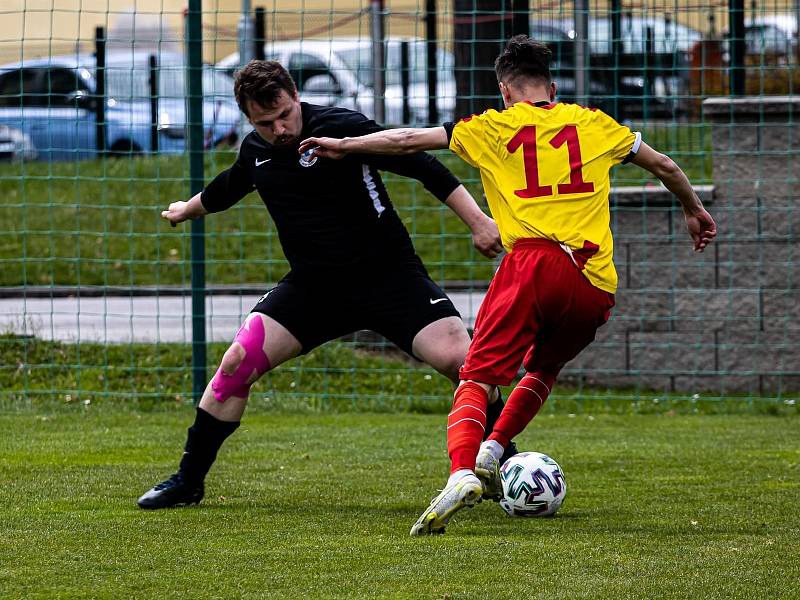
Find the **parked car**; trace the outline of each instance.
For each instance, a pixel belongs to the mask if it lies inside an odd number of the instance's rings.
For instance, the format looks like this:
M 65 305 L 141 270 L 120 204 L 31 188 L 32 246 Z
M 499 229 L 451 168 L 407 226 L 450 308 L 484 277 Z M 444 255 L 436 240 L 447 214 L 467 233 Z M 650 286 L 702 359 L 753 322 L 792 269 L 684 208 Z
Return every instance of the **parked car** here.
M 87 159 L 97 155 L 96 103 L 97 99 L 95 58 L 91 55 L 77 54 L 29 60 L 0 66 L 0 124 L 20 130 L 30 138 L 39 160 Z M 136 154 L 151 150 L 151 120 L 148 53 L 119 52 L 107 55 L 105 75 L 107 96 L 105 116 L 107 125 L 106 148 L 115 155 Z M 161 53 L 159 57 L 159 95 L 157 107 L 158 152 L 183 153 L 186 145 L 186 90 L 184 76 L 185 68 L 180 54 Z M 227 142 L 234 142 L 239 121 L 239 111 L 233 99 L 232 82 L 229 77 L 207 66 L 203 69 L 203 122 L 206 146 Z
M 688 52 L 696 41 L 701 38 L 700 32 L 672 20 L 654 16 L 646 17 L 627 15 L 621 17 L 621 36 L 619 40 L 622 54 L 641 54 L 647 51 L 648 31 L 653 53 L 662 54 Z M 588 19 L 589 53 L 595 55 L 611 55 L 613 48 L 611 17 L 595 18 Z M 576 38 L 575 21 L 571 19 L 558 19 L 544 22 L 564 32 L 571 41 Z M 534 20 L 532 30 L 537 24 Z
M 747 21 L 745 26 L 771 25 L 781 30 L 786 37 L 792 40 L 796 38 L 797 30 L 797 16 L 793 13 L 779 13 L 775 14 L 758 14 Z
M 791 61 L 793 54 L 794 43 L 785 30 L 775 25 L 765 24 L 753 24 L 745 26 L 744 34 L 745 44 L 745 54 L 754 57 L 757 62 L 763 61 L 785 64 Z M 730 32 L 726 32 L 723 37 L 724 39 L 722 47 L 723 57 L 723 62 L 727 64 L 730 60 Z
M 647 117 L 668 118 L 685 113 L 688 82 L 689 51 L 701 36 L 699 32 L 672 21 L 655 17 L 635 17 L 625 15 L 621 20 L 620 50 L 622 55 L 618 65 L 614 62 L 610 20 L 606 18 L 590 18 L 588 24 L 588 58 L 589 64 L 588 103 L 613 114 L 615 90 L 617 98 L 615 118 L 622 119 Z M 553 73 L 560 89 L 559 100 L 571 102 L 575 100 L 575 32 L 573 19 L 557 20 L 537 20 L 531 22 L 531 36 L 548 44 L 553 52 Z M 615 84 L 615 70 L 619 70 L 619 78 Z
M 294 77 L 301 100 L 315 104 L 340 106 L 360 111 L 370 117 L 374 117 L 374 88 L 372 62 L 372 41 L 364 38 L 337 38 L 329 40 L 301 40 L 281 42 L 268 42 L 265 46 L 265 58 L 279 61 Z M 401 77 L 401 41 L 409 42 L 409 90 L 408 95 L 410 118 L 406 124 L 418 125 L 428 123 L 427 53 L 425 41 L 418 38 L 393 38 L 386 39 L 385 54 L 385 123 L 394 125 L 403 123 L 403 93 Z M 452 119 L 455 105 L 455 84 L 452 54 L 440 49 L 437 53 L 437 105 L 439 120 Z M 239 53 L 233 53 L 217 63 L 217 68 L 232 74 L 239 65 Z
M 759 24 L 757 25 L 750 25 L 745 27 L 745 38 L 746 52 L 749 54 L 760 55 L 764 54 L 777 56 L 789 60 L 793 53 L 793 40 L 784 30 L 774 25 L 766 24 Z
M 409 87 L 408 97 L 410 116 L 408 124 L 415 125 L 428 124 L 428 98 L 427 48 L 424 40 L 417 38 L 406 39 L 409 45 L 409 67 L 408 71 Z M 388 38 L 385 50 L 385 97 L 387 121 L 394 124 L 402 124 L 403 92 L 402 83 L 401 38 Z M 456 100 L 456 88 L 453 54 L 442 49 L 437 49 L 437 109 L 439 122 L 453 120 Z M 351 41 L 351 46 L 343 48 L 337 53 L 351 69 L 355 71 L 360 81 L 369 88 L 374 88 L 373 76 L 372 45 L 370 41 L 364 39 Z
M 36 151 L 29 136 L 17 129 L 4 125 L 0 125 L 0 161 L 33 160 L 36 156 Z

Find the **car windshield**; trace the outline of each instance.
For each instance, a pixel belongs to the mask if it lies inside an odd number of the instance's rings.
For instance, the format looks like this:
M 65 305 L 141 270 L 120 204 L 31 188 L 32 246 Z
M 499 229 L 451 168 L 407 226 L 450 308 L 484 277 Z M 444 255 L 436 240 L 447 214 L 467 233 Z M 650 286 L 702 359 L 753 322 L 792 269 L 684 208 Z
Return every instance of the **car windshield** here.
M 661 19 L 648 19 L 623 16 L 621 20 L 621 37 L 623 53 L 642 53 L 646 51 L 646 45 L 649 31 L 654 53 L 672 53 L 676 51 L 687 51 L 693 43 L 700 39 L 700 34 L 694 30 L 674 22 Z M 612 50 L 611 45 L 611 24 L 609 19 L 591 19 L 589 26 L 589 38 L 592 53 L 603 54 L 610 54 Z
M 765 53 L 769 54 L 771 53 L 788 54 L 791 49 L 791 40 L 780 28 L 770 25 L 758 25 L 746 28 L 745 32 L 746 48 L 748 53 L 754 54 Z
M 672 53 L 677 51 L 686 52 L 701 38 L 700 32 L 675 22 L 659 18 L 648 18 L 623 15 L 621 19 L 621 36 L 622 52 L 626 54 L 640 54 L 645 52 L 649 32 L 655 53 Z M 590 18 L 589 23 L 588 39 L 591 54 L 605 55 L 612 53 L 611 28 L 610 18 Z M 532 34 L 536 37 L 541 37 L 545 42 L 556 41 L 574 40 L 576 35 L 573 19 L 532 23 Z M 559 29 L 562 34 L 554 33 L 553 29 Z
M 131 102 L 148 100 L 150 96 L 149 71 L 148 66 L 114 64 L 106 67 L 106 85 L 108 95 L 120 101 Z M 161 98 L 182 99 L 186 97 L 185 66 L 172 64 L 174 65 L 164 65 L 158 70 L 159 80 L 159 94 Z M 233 82 L 231 78 L 217 70 L 206 66 L 203 70 L 203 96 L 208 97 L 223 97 L 232 98 L 233 92 Z
M 354 47 L 336 51 L 337 56 L 354 72 L 361 83 L 368 87 L 373 87 L 372 48 L 370 44 L 363 44 Z M 427 57 L 426 46 L 424 42 L 409 42 L 409 84 L 419 84 L 427 81 Z M 401 47 L 399 42 L 389 42 L 386 57 L 385 86 L 401 86 Z M 453 66 L 453 55 L 438 49 L 437 54 L 437 69 L 440 79 L 447 73 L 452 72 Z

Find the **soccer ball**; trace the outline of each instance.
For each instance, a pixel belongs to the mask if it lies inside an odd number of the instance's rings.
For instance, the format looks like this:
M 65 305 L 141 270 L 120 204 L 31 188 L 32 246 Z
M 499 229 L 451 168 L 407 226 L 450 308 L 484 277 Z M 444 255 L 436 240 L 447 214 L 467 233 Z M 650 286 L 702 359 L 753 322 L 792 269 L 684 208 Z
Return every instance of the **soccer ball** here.
M 500 471 L 504 498 L 500 501 L 500 505 L 510 516 L 531 517 L 553 516 L 560 508 L 566 495 L 566 483 L 561 469 L 555 460 L 544 454 L 536 452 L 524 452 L 513 456 L 505 462 Z

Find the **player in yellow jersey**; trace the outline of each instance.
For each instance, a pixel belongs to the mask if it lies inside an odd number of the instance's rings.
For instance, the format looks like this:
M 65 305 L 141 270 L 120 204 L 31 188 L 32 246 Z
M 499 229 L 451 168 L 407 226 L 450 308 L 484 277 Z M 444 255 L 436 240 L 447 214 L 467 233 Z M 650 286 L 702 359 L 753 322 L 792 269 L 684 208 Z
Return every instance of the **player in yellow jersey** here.
M 652 149 L 635 133 L 598 110 L 553 102 L 557 88 L 550 78 L 548 47 L 523 36 L 513 37 L 496 61 L 495 69 L 506 110 L 493 110 L 439 127 L 424 129 L 395 129 L 353 139 L 310 138 L 301 144 L 300 152 L 316 148 L 313 153 L 324 158 L 339 158 L 350 152 L 400 154 L 448 147 L 465 161 L 479 169 L 489 205 L 508 253 L 503 259 L 477 315 L 474 334 L 448 419 L 448 451 L 451 461 L 451 475 L 445 487 L 411 529 L 411 535 L 442 533 L 451 516 L 463 507 L 474 505 L 483 496 L 496 498 L 500 495 L 499 460 L 507 443 L 525 428 L 546 400 L 561 368 L 595 339 L 596 330 L 608 320 L 617 286 L 609 211 L 610 167 L 623 162 L 632 162 L 655 174 L 680 201 L 695 250 L 701 252 L 717 233 L 714 220 L 703 207 L 684 173 L 670 158 Z M 492 385 L 510 385 L 522 363 L 526 372 L 513 391 L 487 442 L 481 443 L 486 421 L 487 395 Z

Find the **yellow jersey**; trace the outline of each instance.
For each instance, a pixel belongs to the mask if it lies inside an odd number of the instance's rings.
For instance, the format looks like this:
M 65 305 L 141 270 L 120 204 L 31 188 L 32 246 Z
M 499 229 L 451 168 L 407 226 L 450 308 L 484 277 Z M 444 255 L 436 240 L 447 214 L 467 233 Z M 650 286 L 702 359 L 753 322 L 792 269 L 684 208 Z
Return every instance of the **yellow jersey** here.
M 609 192 L 611 167 L 634 155 L 640 143 L 640 136 L 601 111 L 570 104 L 557 104 L 520 102 L 503 111 L 492 110 L 461 120 L 452 127 L 449 148 L 468 163 L 479 169 L 489 208 L 498 226 L 504 247 L 510 252 L 516 240 L 524 238 L 541 238 L 558 242 L 570 255 L 592 284 L 606 292 L 616 293 L 617 276 L 613 261 L 613 242 L 610 226 Z

